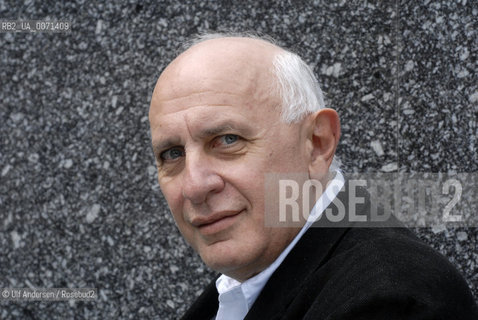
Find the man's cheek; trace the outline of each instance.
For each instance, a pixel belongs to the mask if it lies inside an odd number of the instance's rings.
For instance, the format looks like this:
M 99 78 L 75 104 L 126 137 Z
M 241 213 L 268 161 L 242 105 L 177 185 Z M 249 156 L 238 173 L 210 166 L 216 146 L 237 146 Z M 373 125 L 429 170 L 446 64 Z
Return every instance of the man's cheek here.
M 193 243 L 195 242 L 194 239 L 194 233 L 191 225 L 188 224 L 181 215 L 177 215 L 173 214 L 173 218 L 178 229 L 183 237 L 190 245 L 194 247 Z
M 185 220 L 184 218 L 180 211 L 177 211 L 173 209 L 175 208 L 170 208 L 170 211 L 175 222 L 177 226 L 180 229 L 181 233 L 184 228 L 185 230 L 186 224 Z
M 176 213 L 181 211 L 181 207 L 182 199 L 181 195 L 181 191 L 177 192 L 174 189 L 162 187 L 161 190 L 166 201 L 168 206 L 169 211 L 176 217 Z

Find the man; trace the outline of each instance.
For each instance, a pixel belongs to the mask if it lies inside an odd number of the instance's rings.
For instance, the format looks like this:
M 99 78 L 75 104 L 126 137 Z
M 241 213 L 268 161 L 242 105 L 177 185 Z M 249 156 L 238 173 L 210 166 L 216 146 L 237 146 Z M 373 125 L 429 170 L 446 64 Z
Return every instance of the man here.
M 208 266 L 223 275 L 209 285 L 183 318 L 188 319 L 467 319 L 478 319 L 476 306 L 464 280 L 446 260 L 422 244 L 407 231 L 399 228 L 310 228 L 313 219 L 279 227 L 270 225 L 266 219 L 278 216 L 280 200 L 267 179 L 268 175 L 288 177 L 295 174 L 295 182 L 302 186 L 310 180 L 319 181 L 310 193 L 301 194 L 298 203 L 302 210 L 310 197 L 315 204 L 310 216 L 317 218 L 334 202 L 340 198 L 339 190 L 344 184 L 344 178 L 336 168 L 334 156 L 340 135 L 339 117 L 334 110 L 325 108 L 320 90 L 311 71 L 299 57 L 265 40 L 249 37 L 219 35 L 200 40 L 176 58 L 162 73 L 154 90 L 149 114 L 153 148 L 157 164 L 159 184 L 181 233 Z

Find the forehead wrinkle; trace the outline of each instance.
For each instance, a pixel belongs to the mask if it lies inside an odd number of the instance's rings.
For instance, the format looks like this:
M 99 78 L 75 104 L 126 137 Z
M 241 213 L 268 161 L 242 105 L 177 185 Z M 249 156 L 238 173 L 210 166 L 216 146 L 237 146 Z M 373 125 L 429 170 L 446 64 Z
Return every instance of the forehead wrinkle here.
M 185 112 L 183 116 L 184 121 L 185 123 L 186 129 L 188 133 L 189 137 L 193 137 L 192 133 L 188 119 L 189 112 Z
M 187 99 L 192 99 L 196 97 L 200 101 L 202 101 L 204 96 L 206 96 L 206 97 L 211 94 L 217 95 L 234 96 L 238 96 L 238 93 L 236 92 L 219 91 L 215 90 L 199 90 L 195 91 L 192 91 L 186 95 L 182 94 L 182 92 L 175 96 L 163 98 L 160 97 L 159 101 L 160 105 L 162 103 L 174 102 Z M 167 94 L 162 93 L 165 95 Z
M 233 119 L 228 118 L 219 116 L 219 118 L 211 119 L 211 113 L 204 114 L 191 112 L 185 112 L 183 117 L 185 121 L 189 136 L 194 140 L 197 138 L 201 139 L 210 136 L 221 133 L 225 131 L 233 129 L 235 127 Z
M 155 107 L 159 109 L 161 113 L 158 116 L 159 119 L 164 116 L 176 113 L 186 111 L 187 114 L 188 110 L 189 109 L 197 107 L 230 107 L 234 105 L 235 100 L 222 99 L 219 101 L 212 101 L 212 99 L 208 101 L 206 95 L 204 95 L 205 99 L 199 99 L 195 100 L 187 101 L 189 97 L 180 97 L 161 101 L 159 105 Z M 177 103 L 178 100 L 184 100 L 184 103 Z M 232 94 L 226 94 L 229 96 L 237 96 L 237 94 Z

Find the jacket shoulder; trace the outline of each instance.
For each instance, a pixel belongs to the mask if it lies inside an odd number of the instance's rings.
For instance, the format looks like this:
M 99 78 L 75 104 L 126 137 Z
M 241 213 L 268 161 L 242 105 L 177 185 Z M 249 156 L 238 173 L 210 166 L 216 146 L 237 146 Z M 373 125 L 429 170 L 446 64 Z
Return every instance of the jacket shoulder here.
M 318 268 L 304 284 L 312 300 L 308 315 L 322 314 L 321 319 L 374 319 L 393 318 L 422 319 L 478 319 L 478 313 L 475 302 L 465 281 L 453 265 L 443 256 L 417 239 L 409 230 L 398 228 L 377 229 L 357 228 L 348 231 L 325 263 Z

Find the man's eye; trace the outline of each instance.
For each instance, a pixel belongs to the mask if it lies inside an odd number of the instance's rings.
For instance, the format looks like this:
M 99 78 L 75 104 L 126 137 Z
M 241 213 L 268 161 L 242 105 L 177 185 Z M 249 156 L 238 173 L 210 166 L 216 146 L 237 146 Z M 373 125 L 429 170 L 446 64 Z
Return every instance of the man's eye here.
M 182 148 L 178 147 L 174 147 L 164 151 L 160 154 L 160 159 L 164 161 L 169 161 L 174 160 L 180 157 L 184 156 L 184 151 Z
M 240 138 L 236 135 L 232 134 L 228 134 L 220 137 L 220 141 L 224 144 L 227 145 L 235 143 Z

